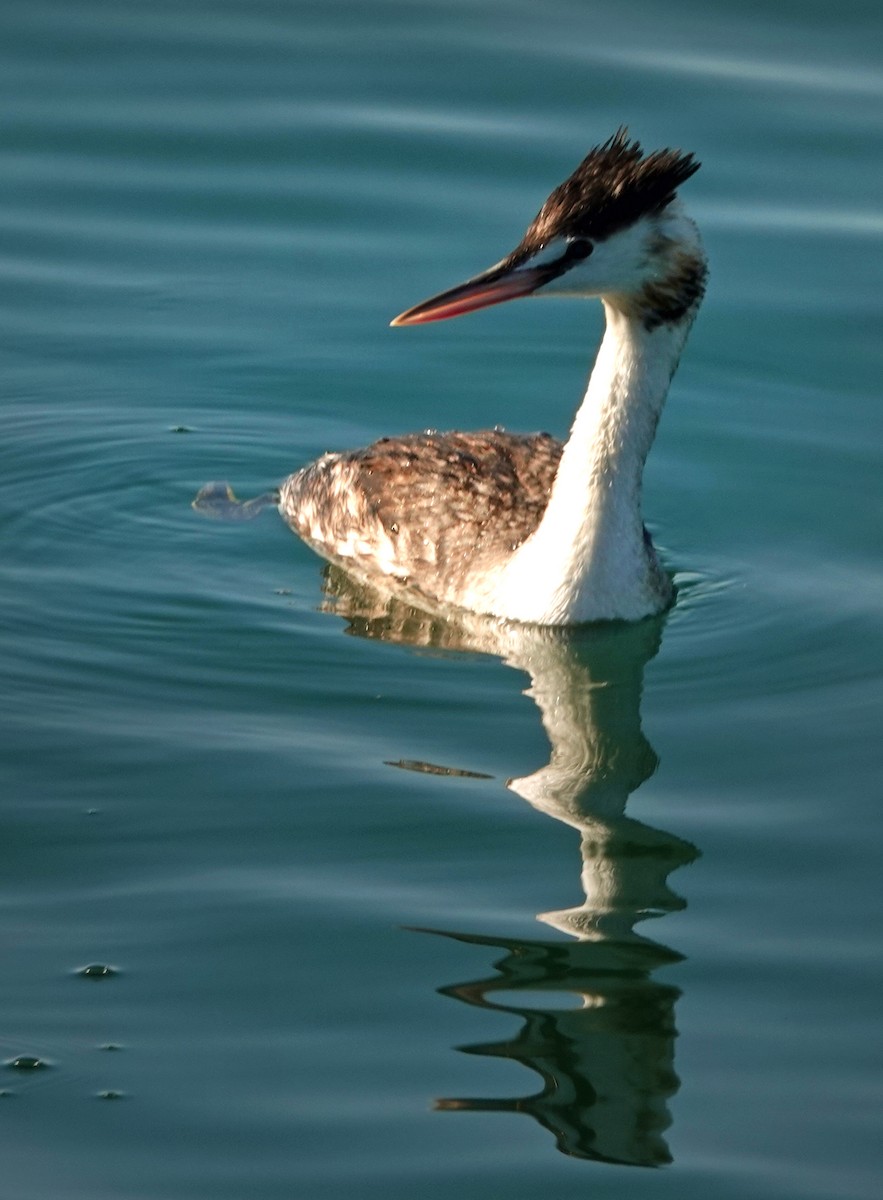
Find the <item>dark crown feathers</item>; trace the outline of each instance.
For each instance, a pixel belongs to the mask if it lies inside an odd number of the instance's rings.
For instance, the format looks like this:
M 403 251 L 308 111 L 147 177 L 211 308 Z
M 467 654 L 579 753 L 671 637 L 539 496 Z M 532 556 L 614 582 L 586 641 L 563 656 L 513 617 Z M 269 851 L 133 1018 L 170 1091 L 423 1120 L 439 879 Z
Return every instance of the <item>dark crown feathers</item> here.
M 522 252 L 535 250 L 553 237 L 579 237 L 601 241 L 645 216 L 660 211 L 674 199 L 676 189 L 701 166 L 691 154 L 685 154 L 678 150 L 663 149 L 645 156 L 638 141 L 629 141 L 627 129 L 623 127 L 604 143 L 592 149 L 572 174 L 552 192 L 529 227 L 519 248 Z

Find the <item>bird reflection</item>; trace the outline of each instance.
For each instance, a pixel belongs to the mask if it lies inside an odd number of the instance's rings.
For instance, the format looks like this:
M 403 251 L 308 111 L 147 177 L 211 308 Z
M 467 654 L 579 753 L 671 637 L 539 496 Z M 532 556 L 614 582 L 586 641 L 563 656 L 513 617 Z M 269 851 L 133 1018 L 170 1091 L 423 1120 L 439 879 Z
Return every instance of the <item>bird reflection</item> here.
M 668 874 L 699 855 L 690 843 L 625 816 L 626 799 L 656 770 L 657 758 L 641 730 L 640 705 L 644 668 L 659 648 L 664 618 L 570 630 L 509 625 L 470 614 L 433 615 L 355 584 L 336 568 L 327 569 L 324 607 L 346 618 L 348 633 L 411 645 L 492 653 L 526 674 L 552 749 L 549 762 L 531 775 L 510 780 L 507 786 L 537 809 L 579 831 L 584 902 L 574 908 L 537 914 L 540 921 L 570 937 L 571 941 L 494 937 L 434 930 L 430 932 L 500 952 L 487 978 L 445 986 L 440 993 L 465 1003 L 518 1016 L 522 1025 L 510 1040 L 462 1047 L 466 1053 L 515 1060 L 539 1074 L 543 1088 L 534 1094 L 512 1099 L 440 1099 L 437 1109 L 527 1113 L 550 1131 L 562 1153 L 581 1158 L 634 1166 L 659 1166 L 672 1160 L 663 1134 L 670 1123 L 667 1102 L 680 1085 L 674 1069 L 675 1005 L 680 989 L 652 977 L 660 967 L 680 960 L 681 955 L 635 931 L 637 922 L 683 907 L 683 901 L 668 887 Z

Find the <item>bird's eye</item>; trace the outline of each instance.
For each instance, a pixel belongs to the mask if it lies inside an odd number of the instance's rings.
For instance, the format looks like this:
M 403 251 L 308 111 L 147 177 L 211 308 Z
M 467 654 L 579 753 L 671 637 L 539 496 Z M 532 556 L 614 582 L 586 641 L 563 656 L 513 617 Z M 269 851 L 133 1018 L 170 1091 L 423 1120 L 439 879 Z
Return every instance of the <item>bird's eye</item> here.
M 588 257 L 593 252 L 593 245 L 589 240 L 582 238 L 574 238 L 568 240 L 564 256 L 565 261 L 570 262 L 574 262 L 582 260 Z

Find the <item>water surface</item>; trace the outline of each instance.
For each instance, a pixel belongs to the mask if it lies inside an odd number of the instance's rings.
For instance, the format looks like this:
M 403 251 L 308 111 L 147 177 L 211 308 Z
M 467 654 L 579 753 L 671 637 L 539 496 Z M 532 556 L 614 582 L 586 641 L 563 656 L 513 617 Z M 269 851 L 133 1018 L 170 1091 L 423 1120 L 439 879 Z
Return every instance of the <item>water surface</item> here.
M 3 694 L 0 929 L 5 1188 L 18 1198 L 320 1197 L 661 1197 L 870 1200 L 879 1194 L 881 852 L 879 789 L 880 668 L 881 84 L 878 6 L 702 4 L 469 3 L 37 3 L 5 7 L 1 48 L 0 322 L 4 428 L 0 485 Z M 200 520 L 189 501 L 206 480 L 229 478 L 242 495 L 257 495 L 317 452 L 427 426 L 567 430 L 601 326 L 594 306 L 565 301 L 508 305 L 430 329 L 388 330 L 395 312 L 495 261 L 511 248 L 551 187 L 623 121 L 648 146 L 681 145 L 704 162 L 683 193 L 709 247 L 712 279 L 647 467 L 646 516 L 682 589 L 677 607 L 662 620 L 553 635 L 386 611 L 322 567 L 272 513 L 238 526 Z

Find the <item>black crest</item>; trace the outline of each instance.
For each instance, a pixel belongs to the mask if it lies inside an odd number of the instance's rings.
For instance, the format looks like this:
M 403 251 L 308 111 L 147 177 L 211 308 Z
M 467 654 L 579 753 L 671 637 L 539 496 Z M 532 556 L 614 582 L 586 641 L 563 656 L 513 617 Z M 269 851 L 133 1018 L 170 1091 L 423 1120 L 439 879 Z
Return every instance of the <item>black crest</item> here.
M 661 210 L 673 199 L 677 188 L 700 167 L 691 155 L 667 148 L 645 156 L 639 143 L 629 140 L 627 129 L 623 126 L 607 141 L 591 150 L 569 178 L 553 191 L 528 229 L 519 248 L 521 252 L 532 251 L 556 236 L 579 237 L 599 242 L 642 217 Z

